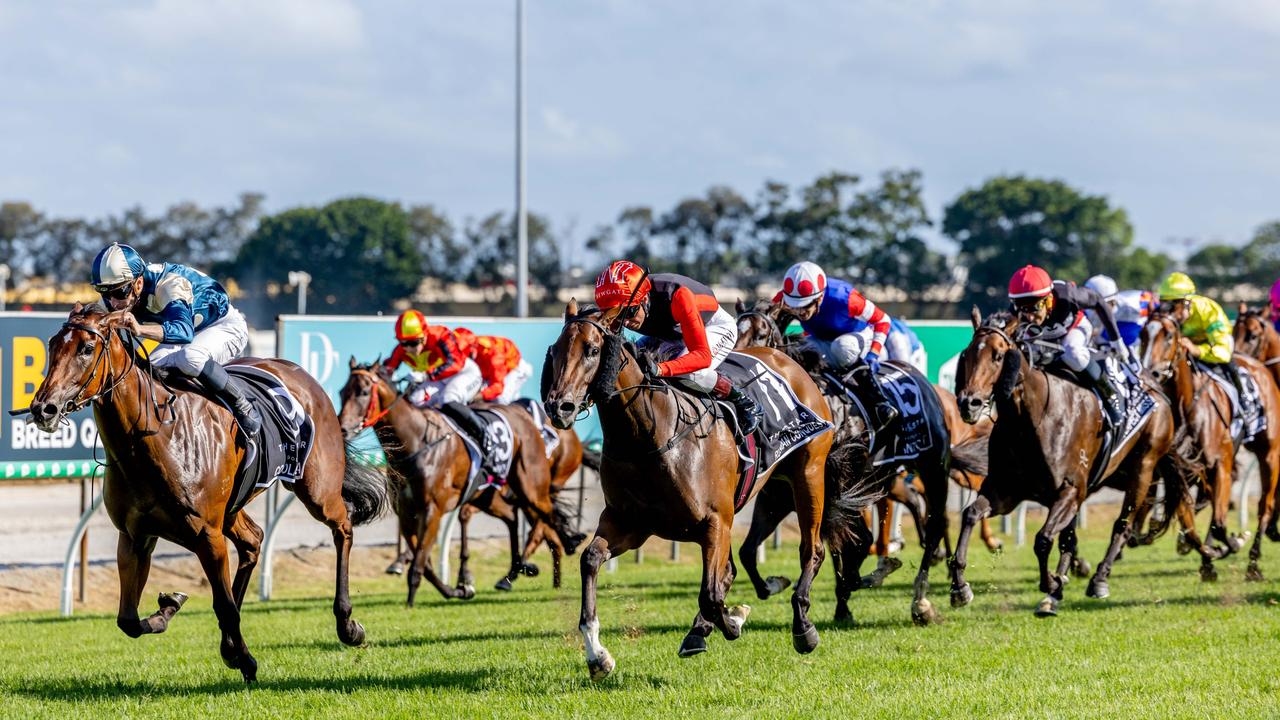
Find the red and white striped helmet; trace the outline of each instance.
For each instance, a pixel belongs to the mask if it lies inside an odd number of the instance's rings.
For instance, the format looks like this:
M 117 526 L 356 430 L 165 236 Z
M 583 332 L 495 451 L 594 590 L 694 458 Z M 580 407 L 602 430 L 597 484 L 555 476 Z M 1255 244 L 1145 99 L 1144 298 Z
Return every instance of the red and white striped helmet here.
M 804 261 L 792 265 L 786 273 L 782 290 L 783 300 L 787 306 L 797 308 L 807 306 L 821 298 L 827 286 L 827 280 L 824 270 L 814 262 Z
M 1023 298 L 1040 298 L 1048 295 L 1052 292 L 1053 282 L 1046 270 L 1033 265 L 1028 265 L 1016 271 L 1009 282 L 1008 291 L 1008 297 L 1015 300 Z

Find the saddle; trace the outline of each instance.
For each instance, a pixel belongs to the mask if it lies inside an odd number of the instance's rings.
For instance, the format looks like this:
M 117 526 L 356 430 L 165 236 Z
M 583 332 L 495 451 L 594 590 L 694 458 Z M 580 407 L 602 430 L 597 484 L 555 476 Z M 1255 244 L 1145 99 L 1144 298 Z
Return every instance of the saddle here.
M 1261 410 L 1261 398 L 1260 391 L 1251 373 L 1234 362 L 1213 364 L 1195 360 L 1194 365 L 1195 369 L 1213 379 L 1224 391 L 1230 399 L 1232 411 L 1230 429 L 1233 438 L 1237 444 L 1247 443 L 1266 430 L 1266 416 Z M 1227 374 L 1232 372 L 1236 373 L 1243 391 L 1243 396 L 1237 390 L 1237 386 Z
M 466 431 L 456 425 L 453 419 L 442 413 L 440 417 L 462 440 L 470 459 L 467 485 L 462 495 L 464 503 L 486 488 L 505 486 L 513 464 L 514 454 L 514 432 L 505 416 L 493 410 L 476 407 L 475 411 L 485 423 L 487 454 Z
M 848 375 L 838 376 L 828 369 L 824 373 L 829 385 L 837 388 L 847 399 L 862 421 L 873 466 L 896 464 L 914 459 L 933 448 L 941 439 L 936 437 L 926 414 L 926 393 L 933 392 L 926 379 L 910 366 L 894 361 L 881 363 L 881 370 L 877 377 L 885 396 L 898 412 L 898 419 L 886 429 L 893 431 L 876 433 L 869 409 L 855 384 L 850 381 Z
M 237 473 L 228 512 L 232 513 L 241 509 L 255 489 L 266 489 L 279 480 L 289 490 L 301 478 L 312 447 L 314 426 L 311 418 L 278 377 L 256 367 L 245 365 L 231 365 L 226 367 L 230 382 L 238 384 L 243 393 L 255 406 L 262 417 L 262 429 L 255 437 L 246 439 L 246 452 Z

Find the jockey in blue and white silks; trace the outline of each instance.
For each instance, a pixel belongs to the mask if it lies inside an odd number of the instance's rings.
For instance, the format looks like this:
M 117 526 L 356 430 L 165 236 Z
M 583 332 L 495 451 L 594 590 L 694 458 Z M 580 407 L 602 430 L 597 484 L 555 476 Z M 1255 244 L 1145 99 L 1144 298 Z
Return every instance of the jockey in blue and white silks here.
M 171 368 L 200 381 L 212 394 L 230 407 L 242 431 L 249 436 L 256 435 L 261 425 L 260 417 L 252 405 L 229 380 L 223 364 L 241 355 L 248 344 L 248 330 L 242 314 L 232 306 L 225 290 L 220 284 L 200 271 L 174 263 L 146 263 L 130 245 L 114 243 L 98 253 L 92 264 L 91 282 L 110 311 L 128 311 L 133 326 L 128 329 L 139 338 L 155 340 L 161 343 L 148 355 L 155 366 Z

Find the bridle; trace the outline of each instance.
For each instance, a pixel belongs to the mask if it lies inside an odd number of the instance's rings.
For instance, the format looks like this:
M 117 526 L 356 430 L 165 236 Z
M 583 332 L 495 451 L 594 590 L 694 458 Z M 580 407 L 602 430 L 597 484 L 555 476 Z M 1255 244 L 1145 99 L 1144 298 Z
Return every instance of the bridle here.
M 767 311 L 755 310 L 747 310 L 738 315 L 738 320 L 754 318 L 762 318 L 767 324 L 769 330 L 767 342 L 771 347 L 781 347 L 783 339 L 778 323 Z
M 128 367 L 120 374 L 116 374 L 111 352 L 111 338 L 115 333 L 106 334 L 91 326 L 70 320 L 63 323 L 62 328 L 83 331 L 95 337 L 100 341 L 101 349 L 95 356 L 92 369 L 87 378 L 80 384 L 76 396 L 65 405 L 63 411 L 68 414 L 76 412 L 90 404 L 108 396 L 127 379 L 134 370 L 140 370 L 133 351 L 128 352 Z M 149 384 L 150 399 L 157 418 L 162 425 L 175 423 L 174 404 L 178 396 L 154 375 L 154 366 L 150 366 L 154 382 Z M 105 365 L 106 372 L 102 377 L 110 379 L 110 384 L 100 388 L 96 393 L 86 397 L 85 392 L 98 376 Z M 155 396 L 155 386 L 158 382 L 169 391 L 169 397 L 162 403 L 157 402 Z M 142 348 L 133 334 L 126 334 L 129 339 L 130 348 Z M 165 420 L 161 411 L 162 406 L 168 408 L 168 420 Z
M 384 379 L 375 372 L 365 368 L 357 368 L 352 371 L 353 376 L 359 375 L 371 378 L 373 382 L 370 388 L 370 400 L 365 410 L 359 430 L 363 430 L 372 427 L 386 416 L 396 404 L 404 398 L 403 393 L 397 393 L 395 398 L 386 408 L 382 408 L 378 386 Z

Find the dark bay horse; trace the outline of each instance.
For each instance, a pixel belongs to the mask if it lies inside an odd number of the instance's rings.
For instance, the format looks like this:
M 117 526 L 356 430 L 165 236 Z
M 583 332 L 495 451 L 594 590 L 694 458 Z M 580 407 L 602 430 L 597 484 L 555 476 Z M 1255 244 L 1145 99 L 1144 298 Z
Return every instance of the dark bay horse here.
M 1156 404 L 1145 424 L 1108 458 L 1101 457 L 1104 415 L 1092 391 L 1040 368 L 1029 368 L 1020 345 L 1001 327 L 983 324 L 976 307 L 973 312 L 974 338 L 960 355 L 957 371 L 957 398 L 962 419 L 974 423 L 994 406 L 998 414 L 989 441 L 989 473 L 973 503 L 965 511 L 952 566 L 952 604 L 958 606 L 969 604 L 974 594 L 964 578 L 968 543 L 975 523 L 989 513 L 1008 513 L 1022 500 L 1034 500 L 1049 508 L 1045 523 L 1036 536 L 1034 547 L 1039 562 L 1041 591 L 1047 593 L 1036 609 L 1037 616 L 1055 616 L 1061 600 L 1065 573 L 1076 551 L 1073 523 L 1085 498 L 1104 484 L 1124 491 L 1124 504 L 1113 527 L 1110 547 L 1090 582 L 1087 593 L 1090 597 L 1108 597 L 1110 571 L 1133 528 L 1134 516 L 1146 501 L 1156 466 L 1175 474 L 1174 421 L 1168 402 L 1153 388 L 1148 390 Z M 1060 533 L 1058 571 L 1050 572 L 1049 555 Z M 1095 463 L 1102 463 L 1098 484 L 1090 485 Z
M 447 599 L 470 599 L 475 593 L 470 577 L 467 525 L 471 513 L 458 513 L 461 526 L 460 555 L 457 584 L 451 588 L 435 571 L 431 555 L 442 519 L 463 502 L 472 462 L 463 441 L 437 410 L 418 408 L 406 401 L 379 364 L 359 365 L 352 358 L 349 378 L 340 391 L 342 406 L 338 416 L 344 433 L 350 439 L 369 426 L 375 428 L 394 478 L 400 481 L 394 504 L 412 560 L 407 575 L 407 604 L 412 608 L 423 576 Z M 513 494 L 510 502 L 494 488 L 483 490 L 470 504 L 506 522 L 511 537 L 512 563 L 504 588 L 518 575 L 538 572 L 524 561 L 544 538 L 551 548 L 558 582 L 559 558 L 567 544 L 577 546 L 567 529 L 563 514 L 557 514 L 551 493 L 551 480 L 541 434 L 529 414 L 519 407 L 491 406 L 509 421 L 514 435 L 513 463 L 507 486 Z M 524 553 L 519 552 L 516 525 L 517 508 L 527 511 L 534 529 Z M 543 523 L 556 529 L 544 534 L 538 531 Z
M 76 304 L 64 326 L 49 341 L 50 371 L 35 393 L 30 410 L 37 427 L 50 432 L 65 416 L 91 402 L 107 459 L 103 491 L 107 512 L 119 532 L 117 557 L 121 589 L 117 625 L 131 637 L 163 632 L 187 598 L 183 593 L 161 593 L 157 612 L 139 620 L 138 604 L 149 574 L 151 555 L 161 537 L 196 553 L 213 591 L 213 606 L 221 632 L 220 652 L 226 665 L 241 672 L 247 683 L 256 679 L 257 665 L 241 634 L 239 613 L 264 533 L 245 512 L 227 513 L 244 447 L 230 412 L 200 394 L 159 384 L 119 330 L 123 313 L 106 314 L 102 306 Z M 289 361 L 253 358 L 236 361 L 272 373 L 284 383 L 314 422 L 313 446 L 301 478 L 292 488 L 310 514 L 332 530 L 337 553 L 334 611 L 339 639 L 349 645 L 362 645 L 366 631 L 352 616 L 347 578 L 353 526 L 374 519 L 385 507 L 385 477 L 352 455 L 327 394 L 304 370 Z M 233 583 L 229 578 L 227 538 L 236 546 L 239 562 Z
M 929 569 L 940 550 L 943 558 L 950 554 L 945 508 L 949 475 L 953 476 L 952 444 L 940 395 L 920 376 L 922 410 L 934 435 L 942 441 L 936 447 L 903 464 L 915 477 L 912 481 L 893 464 L 875 468 L 865 465 L 856 471 L 866 475 L 864 482 L 889 488 L 887 496 L 906 505 L 913 517 L 924 552 L 913 586 L 912 618 L 920 625 L 935 621 L 940 617 L 927 596 Z M 836 621 L 846 623 L 854 620 L 847 603 L 851 593 L 861 587 L 875 587 L 902 562 L 889 557 L 888 538 L 892 515 L 887 501 L 880 504 L 881 538 L 875 546 L 880 558 L 876 570 L 864 579 L 858 572 L 871 536 L 866 515 L 862 516 L 857 531 L 862 543 L 850 549 L 847 556 L 833 552 L 833 564 L 837 573 Z M 762 600 L 786 588 L 787 578 L 776 576 L 763 579 L 756 568 L 756 549 L 792 509 L 787 493 L 776 490 L 762 492 L 756 503 L 750 530 L 738 556 Z M 739 301 L 737 350 L 753 347 L 773 347 L 784 351 L 804 364 L 811 361 L 800 348 L 785 343 L 780 329 L 791 319 L 781 305 L 759 303 L 749 310 Z M 845 392 L 824 377 L 815 377 L 837 425 L 835 441 L 838 447 L 864 445 L 862 421 L 853 410 Z M 985 455 L 985 439 L 971 433 Z M 918 376 L 913 367 L 897 365 Z
M 1151 315 L 1142 333 L 1141 355 L 1145 364 L 1175 404 L 1175 421 L 1188 427 L 1204 466 L 1203 487 L 1209 496 L 1211 511 L 1209 539 L 1222 543 L 1222 549 L 1201 541 L 1194 527 L 1195 505 L 1184 495 L 1178 509 L 1178 517 L 1192 548 L 1199 551 L 1202 561 L 1200 572 L 1203 580 L 1212 581 L 1218 577 L 1212 561 L 1243 548 L 1245 538 L 1228 535 L 1226 526 L 1231 487 L 1236 474 L 1235 457 L 1238 447 L 1231 431 L 1233 409 L 1228 393 L 1204 372 L 1196 371 L 1188 353 L 1181 343 L 1182 336 L 1178 322 L 1167 313 L 1157 312 Z M 1280 466 L 1280 392 L 1267 366 L 1251 357 L 1236 353 L 1232 361 L 1247 370 L 1257 384 L 1262 404 L 1260 410 L 1267 419 L 1267 430 L 1243 445 L 1257 457 L 1261 487 L 1258 512 L 1258 529 L 1250 549 L 1246 580 L 1263 580 L 1259 565 L 1262 535 L 1274 529 L 1275 494 Z
M 566 306 L 565 323 L 544 364 L 542 388 L 546 409 L 556 427 L 570 428 L 581 411 L 594 402 L 599 411 L 604 441 L 600 474 L 605 503 L 594 537 L 583 552 L 580 626 L 591 678 L 600 679 L 612 672 L 616 662 L 600 640 L 596 604 L 598 571 L 604 562 L 642 545 L 650 536 L 696 543 L 702 548 L 703 570 L 698 612 L 679 652 L 684 658 L 704 651 L 707 637 L 717 628 L 728 640 L 739 638 L 749 607 L 726 608 L 725 599 L 735 574 L 730 544 L 739 464 L 732 431 L 689 394 L 647 379 L 620 331 L 613 327 L 614 316 L 572 301 Z M 823 470 L 831 444 L 831 432 L 825 432 L 793 451 L 770 475 L 788 478 L 800 521 L 802 570 L 793 595 L 793 645 L 801 653 L 811 652 L 818 645 L 818 632 L 808 617 L 810 587 L 824 557 L 820 527 L 842 500 L 827 498 Z M 803 402 L 825 420 L 830 416 L 818 390 L 808 375 L 779 351 L 753 348 L 750 353 L 781 374 Z M 759 478 L 754 491 L 775 485 L 768 474 Z M 866 500 L 847 496 L 850 508 Z

